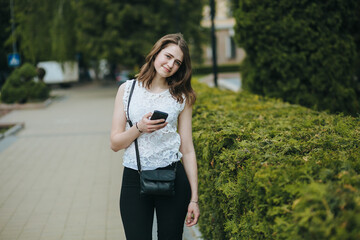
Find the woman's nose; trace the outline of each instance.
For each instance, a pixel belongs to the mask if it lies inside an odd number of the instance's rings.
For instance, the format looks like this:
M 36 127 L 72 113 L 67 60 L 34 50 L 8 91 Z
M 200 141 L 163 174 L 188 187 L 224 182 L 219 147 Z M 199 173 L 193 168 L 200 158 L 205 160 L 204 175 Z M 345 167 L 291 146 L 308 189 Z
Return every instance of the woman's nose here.
M 174 60 L 170 60 L 168 64 L 170 68 L 171 67 L 172 68 L 174 66 L 175 62 Z

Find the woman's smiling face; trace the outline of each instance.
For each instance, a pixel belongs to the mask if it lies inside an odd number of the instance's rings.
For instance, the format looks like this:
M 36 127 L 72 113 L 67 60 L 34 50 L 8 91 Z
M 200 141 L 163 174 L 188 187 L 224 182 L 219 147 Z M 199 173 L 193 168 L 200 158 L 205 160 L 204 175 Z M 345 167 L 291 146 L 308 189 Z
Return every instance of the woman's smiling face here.
M 154 62 L 154 66 L 157 73 L 161 77 L 166 78 L 171 76 L 175 74 L 180 67 L 182 63 L 183 59 L 183 53 L 178 45 L 174 44 L 169 44 L 168 46 L 161 50 L 157 56 L 156 57 Z

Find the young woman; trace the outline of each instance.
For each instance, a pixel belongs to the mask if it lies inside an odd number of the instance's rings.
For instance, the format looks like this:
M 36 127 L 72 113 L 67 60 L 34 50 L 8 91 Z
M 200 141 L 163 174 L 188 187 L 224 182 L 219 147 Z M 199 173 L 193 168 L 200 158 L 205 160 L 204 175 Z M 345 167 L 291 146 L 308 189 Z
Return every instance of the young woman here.
M 151 240 L 154 210 L 156 211 L 159 240 L 182 240 L 184 221 L 187 227 L 191 227 L 197 223 L 200 213 L 198 203 L 198 181 L 196 157 L 192 139 L 192 106 L 195 101 L 195 94 L 191 86 L 191 62 L 188 47 L 181 34 L 169 34 L 158 40 L 153 47 L 139 73 L 136 80 L 129 80 L 119 88 L 115 102 L 111 133 L 111 148 L 115 151 L 125 149 L 123 159 L 124 168 L 120 200 L 120 210 L 127 240 Z M 175 195 L 171 197 L 150 195 L 140 196 L 139 176 L 134 143 L 135 138 L 138 142 L 142 170 L 151 170 L 177 164 L 175 187 Z M 127 121 L 126 114 L 130 89 L 133 81 L 136 81 L 129 108 L 129 114 L 133 125 L 131 129 Z M 158 110 L 168 113 L 168 120 L 150 120 L 153 110 Z

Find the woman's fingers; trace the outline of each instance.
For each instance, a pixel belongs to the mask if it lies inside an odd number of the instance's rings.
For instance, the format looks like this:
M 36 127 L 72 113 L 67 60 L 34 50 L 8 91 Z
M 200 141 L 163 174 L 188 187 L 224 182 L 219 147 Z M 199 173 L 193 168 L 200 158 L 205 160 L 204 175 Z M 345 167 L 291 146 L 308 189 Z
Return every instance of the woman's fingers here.
M 150 112 L 146 114 L 142 117 L 148 119 L 152 116 L 152 113 Z
M 151 124 L 157 125 L 160 124 L 165 123 L 165 120 L 163 119 L 159 119 L 157 120 L 148 120 L 152 123 Z
M 165 123 L 159 124 L 157 124 L 149 125 L 149 130 L 152 132 L 160 129 L 165 127 L 168 123 L 166 121 Z M 156 120 L 151 120 L 154 121 Z
M 150 133 L 165 127 L 168 123 L 163 120 L 165 119 L 151 120 L 150 119 L 150 118 L 152 114 L 150 111 L 149 113 L 145 114 L 140 122 L 138 122 L 138 126 L 141 131 L 143 132 Z
M 196 225 L 198 221 L 200 215 L 200 211 L 197 204 L 191 204 L 190 202 L 188 209 L 188 211 L 185 224 L 186 224 L 187 227 L 190 227 Z

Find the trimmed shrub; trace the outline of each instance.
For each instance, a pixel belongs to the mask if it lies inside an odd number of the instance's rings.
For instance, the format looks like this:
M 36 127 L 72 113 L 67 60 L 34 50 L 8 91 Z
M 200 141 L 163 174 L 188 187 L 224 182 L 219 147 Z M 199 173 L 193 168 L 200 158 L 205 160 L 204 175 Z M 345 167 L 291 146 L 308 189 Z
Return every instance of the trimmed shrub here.
M 281 98 L 288 102 L 298 104 L 320 110 L 329 110 L 333 112 L 342 112 L 355 115 L 360 112 L 359 78 L 354 76 L 359 68 L 359 40 L 357 36 L 360 24 L 360 2 L 356 0 L 338 0 L 322 1 L 300 0 L 293 1 L 283 0 L 276 1 L 266 0 L 237 0 L 239 8 L 235 11 L 236 21 L 236 42 L 246 50 L 247 56 L 242 69 L 243 83 L 244 88 L 254 93 L 271 97 Z
M 194 87 L 197 93 L 197 99 L 193 113 L 193 134 L 199 169 L 199 198 L 201 210 L 199 225 L 204 239 L 293 239 L 360 239 L 360 118 L 317 112 L 307 108 L 252 94 L 245 91 L 238 93 L 213 89 L 195 82 Z
M 239 72 L 240 68 L 241 67 L 237 64 L 229 64 L 225 65 L 219 65 L 218 67 L 218 71 L 219 73 L 232 72 Z M 193 74 L 199 75 L 206 74 L 212 74 L 213 72 L 213 66 L 207 66 L 203 65 L 205 66 L 195 66 L 193 69 Z
M 1 98 L 3 102 L 8 103 L 24 103 L 28 101 L 38 101 L 44 100 L 48 98 L 50 93 L 50 90 L 45 83 L 41 82 L 36 82 L 33 80 L 36 75 L 37 77 L 37 72 L 35 67 L 28 63 L 24 63 L 20 68 L 14 70 L 8 78 L 3 86 L 1 90 Z

